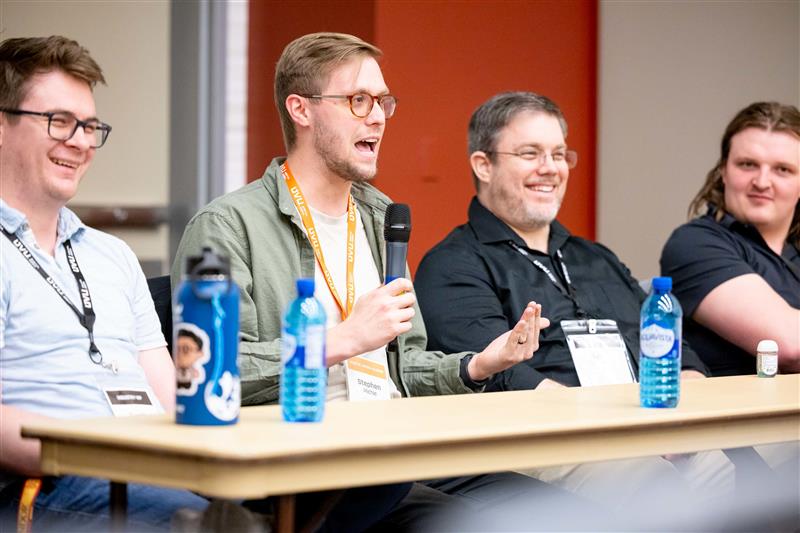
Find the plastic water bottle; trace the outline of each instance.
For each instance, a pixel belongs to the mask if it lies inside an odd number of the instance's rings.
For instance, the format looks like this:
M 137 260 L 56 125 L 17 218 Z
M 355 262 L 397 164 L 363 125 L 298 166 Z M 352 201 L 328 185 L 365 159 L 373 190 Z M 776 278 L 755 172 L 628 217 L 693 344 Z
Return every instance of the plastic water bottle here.
M 652 279 L 652 291 L 643 303 L 640 318 L 640 356 L 639 360 L 640 370 L 640 405 L 644 407 L 669 408 L 676 407 L 679 399 L 682 344 L 682 310 L 678 301 L 670 292 L 672 288 L 672 279 L 668 277 L 657 277 Z
M 326 395 L 327 367 L 325 360 L 326 322 L 326 315 L 322 305 L 314 296 L 314 279 L 298 279 L 296 284 L 298 296 L 289 306 L 284 318 L 281 343 L 282 359 L 282 371 L 280 391 L 280 400 L 284 420 L 291 422 L 318 422 L 323 418 Z

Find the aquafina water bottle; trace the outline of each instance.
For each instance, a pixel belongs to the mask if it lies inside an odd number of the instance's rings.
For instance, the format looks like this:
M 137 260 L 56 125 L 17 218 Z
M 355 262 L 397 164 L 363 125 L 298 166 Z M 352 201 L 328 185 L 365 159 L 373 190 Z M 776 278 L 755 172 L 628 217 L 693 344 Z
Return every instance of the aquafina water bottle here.
M 640 356 L 639 360 L 640 404 L 644 407 L 676 407 L 679 399 L 682 346 L 682 310 L 678 301 L 671 293 L 672 281 L 671 277 L 657 277 L 652 279 L 652 290 L 642 305 L 640 320 Z

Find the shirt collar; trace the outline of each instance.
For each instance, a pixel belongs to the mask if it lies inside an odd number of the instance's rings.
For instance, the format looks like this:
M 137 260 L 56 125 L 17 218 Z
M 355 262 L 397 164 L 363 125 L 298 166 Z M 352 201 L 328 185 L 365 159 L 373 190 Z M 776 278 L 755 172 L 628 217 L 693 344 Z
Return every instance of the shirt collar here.
M 57 227 L 57 246 L 65 241 L 77 237 L 84 231 L 86 227 L 74 212 L 63 206 L 59 212 Z M 10 233 L 15 234 L 24 226 L 28 224 L 28 220 L 24 213 L 9 206 L 4 200 L 0 199 L 0 223 L 4 229 Z
M 746 223 L 742 223 L 730 214 L 726 212 L 718 223 L 723 227 L 746 238 L 755 244 L 764 248 L 774 253 L 754 226 Z M 792 263 L 798 259 L 798 251 L 792 244 L 787 241 L 783 246 L 781 256 Z M 713 205 L 708 205 L 707 215 L 713 218 L 717 212 L 717 208 Z
M 468 211 L 469 224 L 479 241 L 484 244 L 512 241 L 516 244 L 527 249 L 525 241 L 504 222 L 481 204 L 476 196 L 472 198 Z M 568 230 L 555 219 L 550 225 L 548 251 L 551 255 L 561 248 L 571 236 Z

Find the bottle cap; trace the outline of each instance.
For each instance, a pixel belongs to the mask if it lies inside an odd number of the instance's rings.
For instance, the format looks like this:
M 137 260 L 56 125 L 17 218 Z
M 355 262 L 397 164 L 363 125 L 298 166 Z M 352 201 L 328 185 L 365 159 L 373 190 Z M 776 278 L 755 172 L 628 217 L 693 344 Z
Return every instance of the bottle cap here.
M 757 352 L 773 352 L 778 353 L 778 345 L 774 340 L 766 339 L 765 340 L 761 340 L 758 344 L 757 348 Z
M 672 287 L 672 277 L 654 277 L 652 280 L 652 285 L 653 289 L 662 292 L 667 292 L 671 291 Z
M 209 247 L 203 247 L 200 255 L 192 256 L 187 257 L 185 271 L 188 277 L 193 278 L 204 276 L 212 276 L 219 275 L 230 276 L 230 262 L 229 257 L 217 254 Z
M 315 288 L 315 280 L 312 278 L 299 278 L 296 282 L 297 293 L 299 297 L 313 297 Z

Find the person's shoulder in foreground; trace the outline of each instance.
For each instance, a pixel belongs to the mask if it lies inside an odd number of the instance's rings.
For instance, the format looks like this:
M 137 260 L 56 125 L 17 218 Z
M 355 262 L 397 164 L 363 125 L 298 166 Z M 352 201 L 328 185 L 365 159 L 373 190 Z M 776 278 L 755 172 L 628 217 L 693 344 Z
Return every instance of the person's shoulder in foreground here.
M 728 125 L 722 139 L 720 156 L 690 206 L 690 214 L 697 217 L 675 230 L 662 250 L 661 269 L 663 274 L 673 277 L 675 294 L 681 302 L 687 317 L 686 336 L 716 375 L 754 374 L 756 347 L 761 339 L 773 339 L 779 344 L 779 369 L 784 372 L 800 372 L 800 203 L 800 113 L 795 107 L 772 102 L 757 102 L 739 111 Z

